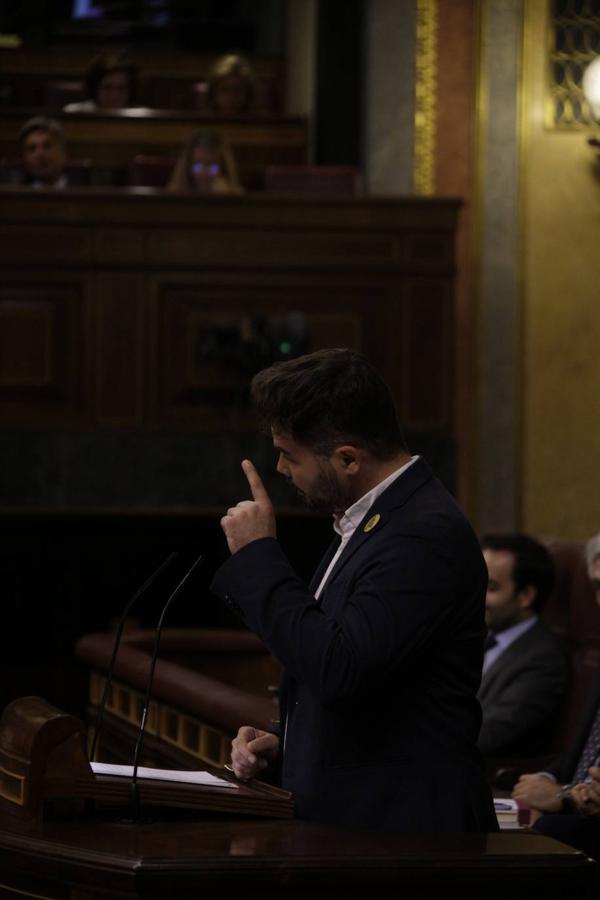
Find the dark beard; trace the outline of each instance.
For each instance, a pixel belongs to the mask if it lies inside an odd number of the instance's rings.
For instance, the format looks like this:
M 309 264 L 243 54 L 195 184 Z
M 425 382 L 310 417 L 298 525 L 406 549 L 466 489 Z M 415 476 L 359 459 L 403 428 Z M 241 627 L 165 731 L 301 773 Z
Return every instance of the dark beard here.
M 341 513 L 351 505 L 351 499 L 343 489 L 330 469 L 324 468 L 320 473 L 318 480 L 308 494 L 295 487 L 290 479 L 285 479 L 296 491 L 308 509 L 320 513 L 326 514 Z
M 496 610 L 496 614 L 495 617 L 486 612 L 485 618 L 488 629 L 495 633 L 499 633 L 516 624 L 519 622 L 517 614 L 514 610 L 508 612 L 500 613 Z

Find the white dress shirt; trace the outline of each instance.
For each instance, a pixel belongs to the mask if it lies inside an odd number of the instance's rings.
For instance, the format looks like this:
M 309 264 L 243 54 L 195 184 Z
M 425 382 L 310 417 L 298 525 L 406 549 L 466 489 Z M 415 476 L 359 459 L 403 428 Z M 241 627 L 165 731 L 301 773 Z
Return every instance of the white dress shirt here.
M 414 455 L 409 462 L 393 472 L 355 502 L 342 515 L 334 515 L 333 529 L 341 537 L 341 541 L 336 552 L 329 565 L 315 593 L 315 599 L 318 599 L 329 576 L 345 547 L 367 512 L 379 496 L 420 457 Z
M 328 579 L 330 574 L 346 545 L 354 532 L 377 497 L 381 495 L 386 489 L 391 484 L 415 462 L 419 457 L 414 455 L 409 462 L 393 472 L 389 476 L 360 498 L 340 516 L 334 515 L 333 529 L 341 538 L 341 542 L 324 575 L 315 593 L 315 599 L 318 599 Z M 285 753 L 288 719 L 286 718 L 283 740 L 283 749 Z

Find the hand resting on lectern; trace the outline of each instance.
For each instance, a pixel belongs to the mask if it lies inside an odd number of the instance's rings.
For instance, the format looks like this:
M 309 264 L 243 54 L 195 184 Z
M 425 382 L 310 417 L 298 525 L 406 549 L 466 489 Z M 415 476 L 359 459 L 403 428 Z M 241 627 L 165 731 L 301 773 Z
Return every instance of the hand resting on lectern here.
M 231 760 L 234 773 L 238 779 L 245 781 L 258 776 L 270 763 L 276 760 L 279 749 L 279 738 L 273 733 L 260 730 L 250 726 L 241 726 L 237 735 L 232 742 Z

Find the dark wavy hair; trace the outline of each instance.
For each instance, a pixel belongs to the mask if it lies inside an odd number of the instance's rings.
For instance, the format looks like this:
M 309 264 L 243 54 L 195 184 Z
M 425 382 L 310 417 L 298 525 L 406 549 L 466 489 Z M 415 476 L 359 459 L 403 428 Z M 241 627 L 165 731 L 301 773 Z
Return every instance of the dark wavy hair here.
M 276 363 L 255 376 L 251 385 L 251 399 L 265 429 L 284 432 L 316 453 L 329 456 L 338 445 L 346 443 L 361 447 L 379 459 L 388 459 L 407 449 L 389 388 L 366 358 L 353 350 L 341 348 L 320 350 L 291 360 Z
M 138 73 L 137 67 L 126 56 L 118 54 L 100 54 L 93 58 L 85 72 L 84 83 L 86 97 L 95 101 L 101 81 L 107 74 L 115 72 L 125 72 L 129 81 L 129 100 L 130 104 L 137 93 Z
M 517 592 L 531 585 L 535 588 L 536 594 L 532 607 L 537 613 L 543 608 L 554 585 L 555 569 L 553 559 L 548 549 L 541 543 L 532 537 L 521 533 L 490 533 L 482 536 L 481 541 L 482 550 L 506 551 L 512 553 L 514 557 L 514 561 L 512 578 Z

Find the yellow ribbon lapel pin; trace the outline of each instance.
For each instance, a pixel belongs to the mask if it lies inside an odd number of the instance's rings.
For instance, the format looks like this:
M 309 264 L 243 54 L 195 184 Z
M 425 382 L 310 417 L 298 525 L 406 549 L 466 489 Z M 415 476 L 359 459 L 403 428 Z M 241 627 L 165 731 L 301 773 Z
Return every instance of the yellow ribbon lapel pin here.
M 363 532 L 368 533 L 372 531 L 377 525 L 381 518 L 381 514 L 377 513 L 370 518 L 366 523 L 363 528 Z

